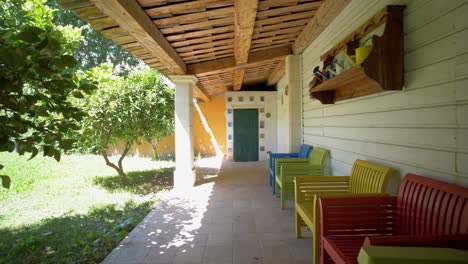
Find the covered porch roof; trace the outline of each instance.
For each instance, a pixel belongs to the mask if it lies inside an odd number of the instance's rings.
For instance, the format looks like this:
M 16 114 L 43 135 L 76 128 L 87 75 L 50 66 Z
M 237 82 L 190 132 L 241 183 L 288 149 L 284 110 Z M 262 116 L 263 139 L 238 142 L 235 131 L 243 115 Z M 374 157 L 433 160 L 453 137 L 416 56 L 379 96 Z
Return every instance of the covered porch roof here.
M 60 5 L 71 10 L 108 38 L 155 69 L 167 76 L 188 74 L 196 76 L 198 80 L 194 90 L 194 97 L 208 102 L 211 96 L 220 94 L 232 90 L 241 90 L 243 85 L 257 85 L 265 87 L 276 83 L 284 73 L 284 57 L 290 54 L 299 54 L 316 38 L 350 1 L 346 0 L 201 0 L 194 1 L 172 0 L 59 0 Z

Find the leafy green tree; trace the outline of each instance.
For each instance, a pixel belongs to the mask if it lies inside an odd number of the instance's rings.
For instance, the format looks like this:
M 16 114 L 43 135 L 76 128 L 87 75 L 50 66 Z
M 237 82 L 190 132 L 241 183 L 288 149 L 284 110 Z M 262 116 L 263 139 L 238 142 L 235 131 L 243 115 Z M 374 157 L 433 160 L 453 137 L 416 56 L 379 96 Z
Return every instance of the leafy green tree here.
M 82 35 L 81 46 L 77 49 L 73 53 L 78 62 L 75 69 L 79 69 L 84 71 L 100 65 L 103 63 L 110 63 L 114 65 L 118 74 L 124 76 L 128 74 L 132 70 L 142 67 L 143 63 L 137 58 L 130 54 L 119 46 L 115 44 L 110 40 L 102 36 L 102 35 L 99 31 L 95 30 L 86 22 L 82 20 L 71 11 L 62 8 L 57 4 L 55 0 L 48 0 L 47 5 L 52 8 L 55 9 L 53 21 L 56 25 L 60 25 L 64 26 L 71 25 L 81 29 Z
M 56 26 L 52 23 L 53 17 L 53 11 L 40 0 L 0 0 L 0 124 L 0 151 L 7 151 L 11 152 L 16 148 L 19 154 L 31 153 L 31 159 L 41 150 L 45 156 L 53 157 L 59 162 L 61 151 L 73 149 L 73 141 L 66 135 L 73 134 L 79 127 L 76 122 L 85 115 L 82 111 L 73 105 L 70 99 L 73 96 L 79 98 L 83 97 L 83 92 L 87 93 L 96 88 L 88 79 L 79 80 L 72 74 L 67 71 L 76 66 L 77 62 L 73 55 L 73 51 L 79 47 L 81 39 L 80 30 L 70 26 Z M 10 183 L 10 177 L 1 174 L 2 185 L 8 189 Z
M 174 99 L 174 90 L 164 83 L 161 75 L 155 71 L 145 67 L 142 71 L 135 72 L 129 75 L 128 82 L 136 85 L 140 85 L 145 92 L 142 95 L 142 104 L 141 111 L 145 116 L 142 125 L 143 135 L 146 140 L 151 144 L 153 153 L 153 159 L 158 160 L 159 156 L 157 152 L 157 147 L 163 138 L 172 134 L 174 130 L 174 108 L 175 104 Z
M 150 135 L 158 137 L 166 135 L 173 125 L 173 121 L 167 121 L 172 117 L 169 109 L 173 109 L 173 95 L 169 88 L 163 84 L 158 73 L 148 68 L 133 72 L 127 77 L 116 76 L 113 66 L 109 64 L 104 64 L 83 73 L 83 77 L 90 77 L 98 83 L 98 89 L 83 101 L 78 101 L 79 107 L 84 109 L 89 115 L 82 121 L 82 132 L 80 141 L 84 148 L 91 149 L 103 156 L 106 164 L 116 170 L 120 177 L 122 185 L 126 185 L 126 174 L 123 167 L 123 161 L 132 146 L 145 137 L 153 139 Z M 112 146 L 117 146 L 123 142 L 123 148 L 117 162 L 112 162 L 108 155 L 108 149 Z M 154 125 L 161 126 L 162 132 L 152 127 Z

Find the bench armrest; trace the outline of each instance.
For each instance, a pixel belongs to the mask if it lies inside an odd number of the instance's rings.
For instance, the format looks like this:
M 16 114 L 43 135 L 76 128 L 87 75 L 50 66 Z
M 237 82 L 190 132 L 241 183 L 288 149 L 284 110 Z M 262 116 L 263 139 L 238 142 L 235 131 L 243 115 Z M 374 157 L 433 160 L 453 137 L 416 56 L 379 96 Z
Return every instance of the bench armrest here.
M 315 173 L 324 171 L 323 170 L 323 165 L 307 164 L 287 163 L 279 165 L 281 166 L 281 171 L 286 174 L 308 175 L 313 176 L 324 176 L 326 175 L 317 174 L 313 174 Z
M 395 234 L 397 231 L 396 215 L 397 211 L 397 197 L 391 196 L 379 196 L 374 196 L 338 197 L 326 197 L 320 199 L 321 229 L 322 237 L 329 236 L 376 236 L 390 234 Z M 382 219 L 389 219 L 389 221 L 382 221 Z
M 393 246 L 416 247 L 435 247 L 463 249 L 468 249 L 468 235 L 433 235 L 427 236 L 405 235 L 400 236 L 384 236 L 366 237 L 363 246 Z
M 289 158 L 298 157 L 298 154 L 300 153 L 270 153 L 270 158 Z
M 275 164 L 282 163 L 307 163 L 309 162 L 309 158 L 275 158 Z
M 270 153 L 269 156 L 269 166 L 271 170 L 274 170 L 275 168 L 275 160 L 281 158 L 296 158 L 298 157 L 298 153 Z
M 313 201 L 315 194 L 324 193 L 349 192 L 349 176 L 332 176 L 328 177 L 318 176 L 296 176 L 294 179 L 295 192 L 295 196 L 296 202 Z

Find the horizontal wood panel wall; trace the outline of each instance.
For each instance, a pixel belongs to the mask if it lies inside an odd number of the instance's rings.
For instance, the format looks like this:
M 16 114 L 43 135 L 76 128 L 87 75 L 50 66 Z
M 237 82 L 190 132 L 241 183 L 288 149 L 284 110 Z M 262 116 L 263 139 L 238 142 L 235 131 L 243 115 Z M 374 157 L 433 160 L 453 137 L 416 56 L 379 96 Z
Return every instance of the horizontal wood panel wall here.
M 352 164 L 358 158 L 374 161 L 397 168 L 403 173 L 411 172 L 468 186 L 468 18 L 468 0 L 441 1 L 437 0 L 403 0 L 387 1 L 353 0 L 334 21 L 302 54 L 303 120 L 303 142 L 331 149 L 333 175 L 346 175 L 350 172 Z M 318 101 L 309 98 L 308 85 L 311 80 L 313 67 L 320 64 L 319 56 L 344 38 L 387 4 L 402 4 L 407 6 L 404 13 L 405 51 L 405 84 L 402 92 L 387 92 L 340 102 L 333 105 L 323 105 Z

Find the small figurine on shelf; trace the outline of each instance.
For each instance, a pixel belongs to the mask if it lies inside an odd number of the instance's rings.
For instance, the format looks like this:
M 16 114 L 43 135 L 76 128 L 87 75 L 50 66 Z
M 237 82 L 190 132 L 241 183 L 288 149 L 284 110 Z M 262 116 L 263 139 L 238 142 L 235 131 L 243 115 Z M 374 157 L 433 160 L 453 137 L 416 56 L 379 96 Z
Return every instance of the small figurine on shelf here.
M 330 79 L 336 76 L 337 75 L 336 72 L 334 64 L 332 64 L 326 67 L 324 72 L 329 76 L 329 80 Z
M 320 71 L 320 70 L 319 66 L 316 66 L 313 71 L 314 75 L 316 76 L 320 76 L 324 79 L 322 80 L 327 80 L 329 79 L 329 75 L 325 72 Z

